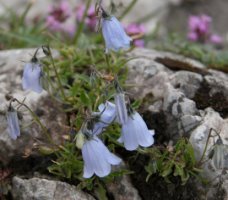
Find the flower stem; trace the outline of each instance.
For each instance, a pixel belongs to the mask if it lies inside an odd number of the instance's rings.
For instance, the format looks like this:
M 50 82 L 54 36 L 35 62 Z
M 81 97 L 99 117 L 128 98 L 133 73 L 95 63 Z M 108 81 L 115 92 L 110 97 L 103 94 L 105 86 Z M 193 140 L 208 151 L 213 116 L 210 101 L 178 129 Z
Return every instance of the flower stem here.
M 131 10 L 137 2 L 139 0 L 132 0 L 131 2 L 123 12 L 121 16 L 120 15 L 119 20 L 122 20 Z
M 105 54 L 105 60 L 108 67 L 109 72 L 111 72 L 111 68 L 109 56 L 106 52 Z
M 208 146 L 209 140 L 211 136 L 212 130 L 214 129 L 211 128 L 210 130 L 207 138 L 205 147 L 202 155 L 198 163 L 199 167 L 201 165 L 203 160 L 206 153 L 207 148 Z
M 87 13 L 91 3 L 91 0 L 87 0 L 87 2 L 85 10 L 83 14 L 83 16 L 81 22 L 80 21 L 79 26 L 73 40 L 75 45 L 77 46 L 77 43 L 80 35 L 84 27 L 84 22 L 87 15 Z
M 62 85 L 60 77 L 58 72 L 53 58 L 52 53 L 49 46 L 47 48 L 49 52 L 49 54 L 51 61 L 54 71 L 55 75 L 57 79 L 58 85 L 62 96 L 64 100 L 67 100 L 64 90 L 63 85 Z

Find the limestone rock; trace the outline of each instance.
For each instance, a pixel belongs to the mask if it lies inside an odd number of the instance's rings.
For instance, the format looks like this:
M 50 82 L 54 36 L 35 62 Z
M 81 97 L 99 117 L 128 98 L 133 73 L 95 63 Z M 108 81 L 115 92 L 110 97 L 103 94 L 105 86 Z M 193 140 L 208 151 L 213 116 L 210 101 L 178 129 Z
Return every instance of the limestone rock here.
M 129 176 L 125 175 L 121 177 L 120 177 L 116 180 L 111 183 L 107 184 L 107 188 L 109 192 L 113 194 L 114 198 L 117 200 L 141 200 L 141 198 L 138 193 L 138 192 L 133 186 L 130 180 Z
M 23 179 L 18 177 L 14 177 L 13 179 L 12 190 L 12 194 L 14 199 L 17 200 L 32 200 L 30 199 L 37 200 L 89 200 L 95 200 L 93 197 L 79 190 L 75 187 L 63 182 L 44 179 L 36 178 L 27 179 Z
M 208 135 L 211 130 L 217 132 L 226 146 L 228 143 L 228 123 L 227 119 L 228 109 L 228 87 L 228 75 L 222 72 L 214 70 L 209 70 L 209 74 L 205 74 L 183 70 L 176 71 L 169 69 L 156 61 L 157 57 L 163 58 L 166 57 L 176 60 L 181 59 L 188 62 L 200 69 L 205 68 L 202 64 L 195 62 L 191 59 L 181 58 L 177 55 L 164 52 L 160 52 L 153 50 L 144 50 L 135 49 L 129 56 L 136 57 L 140 57 L 140 65 L 136 66 L 137 60 L 132 60 L 129 64 L 129 82 L 134 85 L 134 89 L 130 89 L 132 97 L 136 96 L 143 99 L 144 104 L 149 105 L 147 111 L 152 112 L 151 116 L 162 116 L 164 119 L 147 119 L 148 124 L 153 123 L 159 134 L 162 134 L 174 141 L 183 136 L 188 137 L 193 146 L 197 160 L 201 159 L 205 146 Z M 214 169 L 210 159 L 204 166 L 204 175 L 208 180 L 213 180 L 220 175 L 223 180 L 227 180 L 228 156 L 225 156 L 225 174 L 222 174 L 222 170 Z M 214 132 L 209 141 L 205 157 L 206 160 L 218 137 Z M 214 188 L 213 196 L 217 191 L 216 186 Z M 139 82 L 140 88 L 136 88 Z M 217 178 L 215 184 L 219 181 Z M 227 188 L 224 188 L 227 194 Z
M 19 50 L 12 50 L 4 51 L 0 52 L 0 60 L 1 64 L 0 73 L 0 85 L 1 83 L 0 92 L 0 124 L 1 122 L 0 131 L 0 162 L 6 165 L 15 155 L 22 157 L 27 149 L 33 148 L 34 138 L 45 139 L 44 135 L 41 132 L 40 128 L 35 123 L 31 124 L 32 119 L 30 113 L 24 107 L 18 110 L 23 117 L 20 121 L 21 131 L 21 136 L 15 141 L 10 138 L 8 133 L 6 120 L 5 113 L 9 104 L 5 97 L 7 95 L 11 95 L 21 101 L 25 100 L 26 105 L 30 107 L 33 111 L 38 113 L 42 122 L 47 125 L 47 128 L 50 128 L 50 132 L 55 132 L 54 139 L 57 139 L 58 137 L 56 133 L 64 132 L 63 128 L 61 128 L 61 124 L 64 123 L 64 116 L 58 111 L 58 107 L 57 103 L 50 103 L 50 100 L 48 100 L 46 91 L 44 91 L 40 94 L 30 91 L 23 91 L 22 86 L 21 79 L 24 65 L 22 61 L 27 62 L 31 60 L 32 55 L 35 51 L 35 49 L 23 49 Z M 44 57 L 44 54 L 40 53 L 37 57 Z M 53 121 L 53 115 L 56 118 Z M 29 123 L 31 126 L 28 127 Z M 52 120 L 47 120 L 52 118 Z
M 203 80 L 203 79 L 202 75 L 196 73 L 184 71 L 178 71 L 170 77 L 172 85 L 176 88 L 179 88 L 181 92 L 183 92 L 184 93 L 186 97 L 190 98 L 190 99 L 194 97 L 196 92 L 200 87 L 201 83 Z

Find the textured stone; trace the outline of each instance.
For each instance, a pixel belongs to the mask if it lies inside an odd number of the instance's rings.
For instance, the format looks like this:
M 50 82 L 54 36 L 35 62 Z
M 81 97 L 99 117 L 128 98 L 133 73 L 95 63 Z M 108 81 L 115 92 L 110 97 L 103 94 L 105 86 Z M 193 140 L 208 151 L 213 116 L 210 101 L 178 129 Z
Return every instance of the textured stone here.
M 117 200 L 141 200 L 141 198 L 138 193 L 138 192 L 133 186 L 130 180 L 129 176 L 125 175 L 121 177 L 120 177 L 116 180 L 111 183 L 107 184 L 107 188 L 109 192 L 113 194 L 114 198 Z
M 64 116 L 58 110 L 58 105 L 54 102 L 50 103 L 50 98 L 45 98 L 48 92 L 44 91 L 40 94 L 30 91 L 22 91 L 22 85 L 21 80 L 23 68 L 23 61 L 30 61 L 32 55 L 35 51 L 35 49 L 22 49 L 20 50 L 12 50 L 4 51 L 0 52 L 0 62 L 1 66 L 0 71 L 0 112 L 0 124 L 1 122 L 0 131 L 0 162 L 6 165 L 12 158 L 16 155 L 20 157 L 24 154 L 26 149 L 31 149 L 35 140 L 33 139 L 37 138 L 46 140 L 39 127 L 35 123 L 31 124 L 32 119 L 30 113 L 23 106 L 18 110 L 23 116 L 22 120 L 20 120 L 21 132 L 21 136 L 15 141 L 10 138 L 8 133 L 6 120 L 5 113 L 9 104 L 5 97 L 7 95 L 11 95 L 21 101 L 25 100 L 25 104 L 31 108 L 35 112 L 39 111 L 43 115 L 39 117 L 43 123 L 47 125 L 47 128 L 50 128 L 50 131 L 56 134 L 52 136 L 55 140 L 59 139 L 56 133 L 61 131 L 64 132 L 63 128 L 60 127 L 64 122 Z M 44 57 L 43 53 L 39 53 L 37 57 Z M 28 127 L 29 123 L 31 126 Z M 16 103 L 12 105 L 17 105 Z
M 32 200 L 30 199 L 37 200 L 95 200 L 93 197 L 79 190 L 75 187 L 63 182 L 44 179 L 36 178 L 27 179 L 23 179 L 18 177 L 14 177 L 13 179 L 12 188 L 12 194 L 14 199 L 17 200 Z
M 162 123 L 160 123 L 161 119 L 156 119 L 157 123 L 155 125 L 159 132 L 161 134 L 165 135 L 173 141 L 175 141 L 182 136 L 188 137 L 193 146 L 197 160 L 200 159 L 204 150 L 207 138 L 212 127 L 217 133 L 219 133 L 225 145 L 228 143 L 228 136 L 227 132 L 228 128 L 227 114 L 228 82 L 228 75 L 222 72 L 214 70 L 209 70 L 210 75 L 204 75 L 184 70 L 174 71 L 167 68 L 161 64 L 156 62 L 156 57 L 165 58 L 170 58 L 175 60 L 179 60 L 190 63 L 199 68 L 205 68 L 202 64 L 175 54 L 164 52 L 160 52 L 153 50 L 144 49 L 142 50 L 136 49 L 128 55 L 131 57 L 140 57 L 140 65 L 137 69 L 136 61 L 132 60 L 129 64 L 129 82 L 136 87 L 130 89 L 132 97 L 136 96 L 143 99 L 143 102 L 148 106 L 147 110 L 151 112 L 155 116 L 163 116 Z M 204 171 L 203 173 L 206 178 L 213 181 L 219 174 L 224 181 L 228 177 L 224 174 L 221 175 L 222 170 L 214 170 L 210 160 L 203 165 Z M 206 159 L 213 146 L 218 138 L 214 133 L 212 138 L 210 138 L 205 157 Z M 216 186 L 212 186 L 211 190 L 213 195 L 215 195 L 217 191 Z M 225 161 L 225 166 L 228 167 L 228 157 Z M 218 178 L 213 183 L 218 184 Z M 141 87 L 137 88 L 138 82 Z M 151 118 L 151 122 L 156 120 Z M 150 77 L 146 75 L 150 73 Z
M 191 98 L 193 98 L 194 97 L 196 92 L 200 87 L 201 83 L 202 83 L 203 79 L 202 75 L 196 73 L 184 71 L 178 71 L 170 77 L 171 81 L 171 83 L 175 88 L 179 88 L 180 91 L 184 93 L 186 97 Z

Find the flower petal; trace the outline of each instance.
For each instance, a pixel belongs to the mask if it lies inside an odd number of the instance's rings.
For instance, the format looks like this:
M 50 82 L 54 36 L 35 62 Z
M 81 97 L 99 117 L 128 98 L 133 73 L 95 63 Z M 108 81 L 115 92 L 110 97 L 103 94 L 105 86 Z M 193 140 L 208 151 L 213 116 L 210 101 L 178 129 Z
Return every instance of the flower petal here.
M 84 163 L 83 177 L 86 178 L 90 178 L 94 173 L 93 166 L 92 168 L 93 164 L 93 161 L 91 160 L 91 156 L 88 145 L 85 144 L 82 149 L 82 152 Z
M 103 18 L 102 23 L 102 31 L 106 46 L 106 48 L 107 50 L 112 49 L 110 50 L 118 51 L 121 49 L 127 49 L 130 47 L 130 43 L 132 39 L 126 34 L 122 26 L 118 20 L 113 16 L 109 17 L 111 18 Z
M 37 63 L 26 63 L 24 68 L 22 81 L 22 85 L 24 90 L 28 90 L 29 89 L 38 93 L 41 93 L 43 89 L 41 85 L 41 80 L 40 82 L 41 74 L 41 68 L 39 64 Z
M 128 117 L 128 121 L 124 124 L 122 126 L 122 134 L 120 139 L 119 137 L 120 142 L 122 140 L 126 149 L 130 151 L 137 149 L 138 146 L 147 147 L 151 146 L 154 142 L 154 140 L 153 136 L 149 130 L 148 129 L 144 121 L 140 115 L 136 112 L 133 115 Z
M 134 120 L 138 122 L 138 126 L 137 128 L 139 132 L 142 132 L 139 134 L 137 134 L 139 145 L 144 146 L 142 147 L 147 147 L 152 145 L 154 142 L 153 136 L 151 134 L 147 127 L 147 126 L 141 116 L 140 116 L 136 111 L 134 115 L 133 114 Z
M 94 136 L 92 140 L 87 140 L 84 144 L 82 148 L 82 154 L 84 162 L 84 171 L 83 176 L 84 178 L 88 178 L 92 176 L 94 172 L 97 176 L 102 177 L 107 176 L 111 171 L 111 164 L 116 165 L 120 163 L 121 159 L 114 155 L 115 154 L 110 153 L 106 146 L 103 143 L 98 137 Z
M 6 117 L 7 117 L 7 121 L 9 134 L 12 139 L 16 140 L 19 135 L 20 137 L 20 130 L 18 118 L 17 113 L 16 111 L 8 111 Z
M 120 124 L 124 124 L 126 123 L 128 119 L 128 115 L 125 101 L 124 93 L 118 93 L 114 96 L 116 107 L 116 109 L 117 119 Z

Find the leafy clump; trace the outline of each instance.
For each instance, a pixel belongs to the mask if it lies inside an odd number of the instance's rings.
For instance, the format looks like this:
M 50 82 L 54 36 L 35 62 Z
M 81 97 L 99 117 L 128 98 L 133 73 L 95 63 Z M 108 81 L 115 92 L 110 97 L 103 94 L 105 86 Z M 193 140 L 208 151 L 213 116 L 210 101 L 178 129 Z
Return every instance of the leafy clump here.
M 150 149 L 148 153 L 150 157 L 149 163 L 148 164 L 145 168 L 148 173 L 147 180 L 146 178 L 147 182 L 151 176 L 155 174 L 159 174 L 159 176 L 163 177 L 167 182 L 171 182 L 172 181 L 172 177 L 178 177 L 183 185 L 188 181 L 190 177 L 194 176 L 195 177 L 199 177 L 199 174 L 201 171 L 197 164 L 194 154 L 194 151 L 192 146 L 185 138 L 178 140 L 178 141 L 173 147 L 169 146 L 166 148 L 154 148 Z

